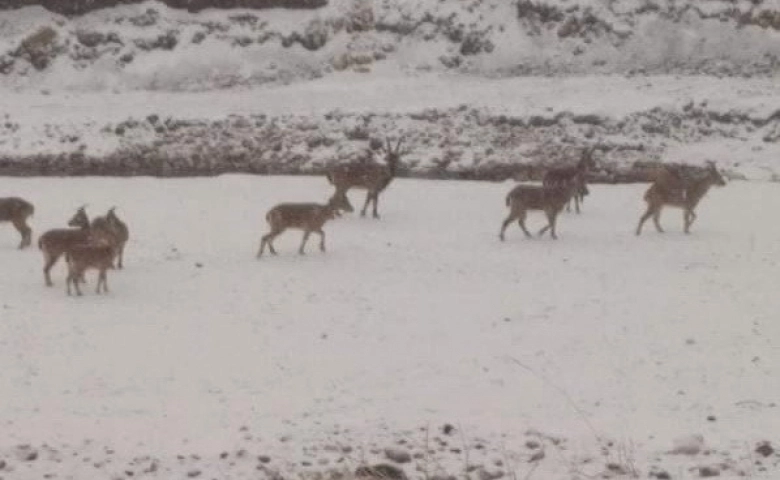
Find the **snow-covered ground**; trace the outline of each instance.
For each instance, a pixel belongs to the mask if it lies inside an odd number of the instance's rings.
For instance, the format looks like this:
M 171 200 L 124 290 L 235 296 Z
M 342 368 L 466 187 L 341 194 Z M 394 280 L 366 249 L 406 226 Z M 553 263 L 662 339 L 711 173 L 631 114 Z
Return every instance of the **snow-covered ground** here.
M 347 470 L 383 459 L 385 446 L 413 453 L 412 463 L 401 465 L 409 475 L 460 474 L 471 465 L 519 478 L 567 479 L 667 472 L 673 478 L 698 478 L 714 468 L 722 478 L 778 478 L 780 455 L 755 452 L 760 441 L 780 443 L 778 367 L 780 363 L 777 282 L 780 228 L 770 215 L 780 206 L 780 191 L 775 184 L 733 182 L 703 199 L 692 235 L 682 235 L 680 211 L 668 210 L 662 220 L 669 233 L 657 234 L 649 224 L 641 238 L 632 234 L 642 207 L 643 185 L 593 186 L 583 214 L 562 214 L 558 241 L 524 238 L 513 225 L 504 244 L 497 239 L 509 183 L 445 182 L 397 179 L 381 197 L 382 220 L 347 216 L 326 225 L 328 252 L 321 255 L 313 241 L 305 257 L 295 253 L 301 234 L 288 232 L 277 240 L 278 257 L 254 258 L 268 208 L 280 201 L 322 201 L 331 191 L 323 178 L 232 176 L 194 179 L 0 178 L 2 195 L 20 195 L 35 203 L 34 232 L 64 225 L 77 206 L 86 203 L 93 216 L 114 205 L 131 230 L 125 270 L 109 272 L 110 295 L 97 296 L 89 289 L 81 299 L 64 295 L 64 266 L 55 267 L 55 288 L 44 287 L 38 249 L 18 251 L 16 234 L 7 223 L 0 226 L 1 301 L 0 368 L 0 476 L 7 479 L 67 478 L 145 478 L 261 478 L 275 471 L 295 476 L 314 471 Z M 702 435 L 705 446 L 699 455 L 673 455 L 676 438 Z M 541 225 L 538 213 L 528 222 Z

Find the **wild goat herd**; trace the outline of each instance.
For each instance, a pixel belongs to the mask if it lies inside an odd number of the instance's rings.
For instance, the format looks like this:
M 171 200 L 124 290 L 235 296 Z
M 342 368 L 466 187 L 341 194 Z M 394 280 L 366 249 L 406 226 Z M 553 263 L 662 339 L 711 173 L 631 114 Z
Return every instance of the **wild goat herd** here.
M 400 158 L 410 151 L 401 147 L 402 141 L 398 140 L 394 146 L 387 138 L 385 144 L 375 143 L 373 150 L 383 150 L 385 163 L 366 161 L 340 165 L 332 168 L 326 173 L 326 178 L 336 189 L 327 204 L 305 203 L 282 203 L 271 208 L 265 216 L 271 231 L 262 237 L 257 257 L 261 257 L 267 245 L 272 254 L 276 254 L 273 244 L 274 239 L 287 229 L 298 229 L 304 232 L 298 253 L 303 254 L 310 233 L 320 235 L 320 249 L 325 252 L 325 234 L 322 228 L 327 221 L 354 210 L 347 196 L 349 189 L 362 189 L 368 192 L 360 215 L 364 217 L 369 205 L 373 203 L 373 216 L 379 219 L 378 206 L 379 196 L 395 178 Z M 68 222 L 68 228 L 50 230 L 39 236 L 38 245 L 44 256 L 44 278 L 47 286 L 53 286 L 50 271 L 63 254 L 67 263 L 66 292 L 71 295 L 71 286 L 81 296 L 80 283 L 85 283 L 84 274 L 89 268 L 98 270 L 97 293 L 108 292 L 107 270 L 123 266 L 123 252 L 129 237 L 129 229 L 112 208 L 103 216 L 89 220 L 83 205 Z M 538 233 L 539 237 L 548 231 L 556 239 L 556 221 L 559 213 L 573 201 L 577 214 L 588 191 L 586 180 L 588 170 L 594 167 L 594 147 L 584 150 L 578 163 L 571 167 L 549 169 L 544 175 L 542 185 L 518 185 L 506 195 L 506 204 L 510 211 L 501 226 L 499 237 L 503 241 L 507 227 L 516 220 L 526 236 L 531 236 L 524 224 L 528 210 L 544 211 L 548 223 Z M 663 167 L 643 197 L 648 206 L 636 227 L 636 235 L 640 235 L 644 223 L 652 217 L 657 231 L 664 232 L 659 221 L 662 208 L 666 206 L 682 208 L 685 233 L 689 233 L 691 225 L 696 220 L 695 208 L 712 185 L 723 186 L 725 182 L 713 163 L 709 162 L 706 169 L 693 171 L 683 168 Z M 32 231 L 26 221 L 34 214 L 34 205 L 19 197 L 0 198 L 0 222 L 11 222 L 21 235 L 20 250 L 31 245 Z

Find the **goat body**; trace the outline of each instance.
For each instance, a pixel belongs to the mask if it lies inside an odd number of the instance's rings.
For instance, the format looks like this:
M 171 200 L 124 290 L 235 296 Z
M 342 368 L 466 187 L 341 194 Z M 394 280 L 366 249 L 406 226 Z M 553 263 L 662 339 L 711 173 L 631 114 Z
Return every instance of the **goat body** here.
M 510 209 L 510 213 L 502 224 L 499 237 L 503 242 L 506 229 L 510 223 L 517 220 L 520 227 L 527 237 L 531 236 L 525 225 L 525 219 L 529 210 L 542 210 L 546 215 L 549 223 L 539 231 L 540 237 L 549 229 L 552 237 L 557 240 L 556 227 L 557 216 L 565 205 L 571 198 L 574 193 L 574 185 L 546 186 L 518 185 L 509 192 L 506 197 L 506 204 Z
M 34 207 L 30 202 L 18 197 L 6 197 L 0 199 L 0 222 L 11 222 L 22 237 L 18 248 L 22 249 L 30 245 L 32 240 L 32 230 L 27 223 L 27 219 L 34 214 Z
M 84 243 L 72 246 L 65 254 L 68 267 L 68 275 L 66 281 L 66 290 L 68 295 L 71 295 L 71 283 L 75 288 L 77 295 L 83 295 L 78 285 L 80 280 L 88 269 L 95 269 L 99 271 L 96 293 L 101 294 L 101 288 L 104 293 L 108 293 L 107 276 L 107 270 L 113 268 L 113 261 L 115 254 L 115 249 L 113 245 Z
M 99 231 L 104 239 L 114 244 L 115 248 L 115 258 L 119 269 L 123 269 L 123 254 L 125 246 L 129 238 L 129 230 L 127 226 L 116 214 L 112 207 L 105 216 L 94 218 L 91 224 L 92 231 Z
M 335 218 L 336 214 L 335 208 L 329 204 L 324 205 L 312 203 L 282 203 L 270 209 L 266 215 L 266 219 L 271 229 L 269 233 L 262 237 L 257 257 L 261 257 L 267 244 L 272 254 L 277 255 L 273 245 L 273 240 L 287 229 L 298 229 L 304 231 L 302 242 L 299 249 L 299 254 L 304 254 L 304 248 L 309 236 L 313 232 L 320 235 L 320 250 L 325 252 L 325 235 L 322 229 L 323 225 L 329 220 Z
M 664 205 L 683 209 L 684 230 L 686 234 L 690 233 L 690 228 L 697 217 L 695 209 L 699 203 L 712 186 L 725 186 L 725 181 L 713 163 L 709 163 L 703 174 L 696 178 L 689 176 L 684 176 L 677 172 L 667 170 L 661 172 L 655 182 L 648 188 L 643 197 L 647 205 L 647 209 L 640 219 L 635 233 L 639 236 L 646 220 L 652 217 L 657 232 L 664 233 L 660 223 L 660 216 Z
M 386 138 L 386 144 L 383 148 L 385 152 L 384 158 L 386 165 L 370 161 L 340 165 L 331 168 L 325 175 L 328 180 L 335 188 L 335 192 L 328 203 L 340 210 L 350 212 L 354 210 L 349 201 L 346 194 L 351 188 L 365 189 L 367 193 L 364 205 L 361 211 L 361 216 L 365 216 L 369 204 L 373 202 L 373 218 L 379 218 L 378 207 L 378 195 L 385 190 L 396 176 L 399 162 L 401 157 L 410 151 L 401 148 L 402 139 L 399 139 L 395 147 L 392 147 L 390 140 Z

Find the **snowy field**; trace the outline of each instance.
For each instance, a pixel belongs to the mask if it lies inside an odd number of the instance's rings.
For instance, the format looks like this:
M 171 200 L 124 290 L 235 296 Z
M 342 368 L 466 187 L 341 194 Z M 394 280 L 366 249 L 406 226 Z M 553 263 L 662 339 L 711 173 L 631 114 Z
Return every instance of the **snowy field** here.
M 82 203 L 93 216 L 114 205 L 131 230 L 124 271 L 109 272 L 109 296 L 94 295 L 94 273 L 83 298 L 66 297 L 63 264 L 54 267 L 55 288 L 45 288 L 38 248 L 18 252 L 16 231 L 0 224 L 1 303 L 0 340 L 0 426 L 0 476 L 6 479 L 59 478 L 145 478 L 262 478 L 274 472 L 295 476 L 383 460 L 385 447 L 399 447 L 415 456 L 404 468 L 409 475 L 462 474 L 470 464 L 521 478 L 558 479 L 641 476 L 663 470 L 675 478 L 697 478 L 714 468 L 722 478 L 778 478 L 780 456 L 755 453 L 758 442 L 779 440 L 778 381 L 780 324 L 776 320 L 780 226 L 770 218 L 780 206 L 780 188 L 775 184 L 736 181 L 704 198 L 691 236 L 683 236 L 681 212 L 667 209 L 662 221 L 668 232 L 660 236 L 648 223 L 639 239 L 633 235 L 646 185 L 593 186 L 582 215 L 562 214 L 558 239 L 525 239 L 514 224 L 504 244 L 497 237 L 509 184 L 396 180 L 380 199 L 381 221 L 349 215 L 326 225 L 328 253 L 320 254 L 313 240 L 304 258 L 295 253 L 301 233 L 286 233 L 276 241 L 280 256 L 255 259 L 266 210 L 279 201 L 321 201 L 331 192 L 323 178 L 224 176 L 194 179 L 0 178 L 2 195 L 20 195 L 35 203 L 34 236 L 63 224 Z M 701 434 L 705 443 L 700 455 L 670 455 L 676 438 Z M 543 217 L 531 214 L 529 226 L 540 228 Z M 453 434 L 441 433 L 444 424 L 456 426 Z

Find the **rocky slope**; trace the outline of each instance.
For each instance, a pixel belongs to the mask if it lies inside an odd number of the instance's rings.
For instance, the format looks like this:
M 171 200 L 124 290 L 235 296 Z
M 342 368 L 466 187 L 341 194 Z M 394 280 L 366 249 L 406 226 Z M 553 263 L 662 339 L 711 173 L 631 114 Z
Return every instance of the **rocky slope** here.
M 207 89 L 274 82 L 290 83 L 348 69 L 364 72 L 385 68 L 409 71 L 447 71 L 493 76 L 596 74 L 650 74 L 775 75 L 780 65 L 776 45 L 780 35 L 780 3 L 776 0 L 621 0 L 472 0 L 460 2 L 435 2 L 427 0 L 332 0 L 318 8 L 293 10 L 209 9 L 196 14 L 155 2 L 118 6 L 68 18 L 36 6 L 4 11 L 0 20 L 0 69 L 2 84 L 26 88 L 44 87 L 94 89 Z

